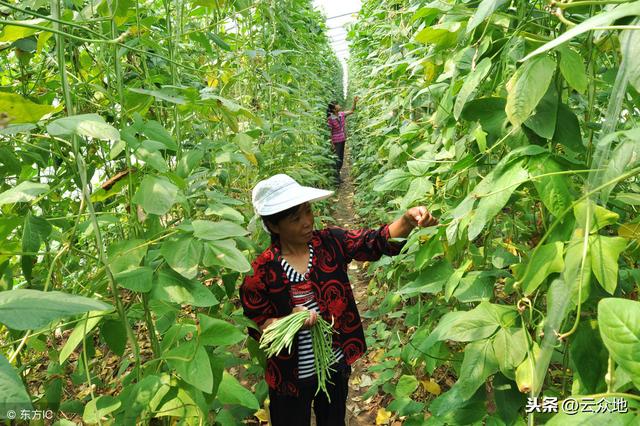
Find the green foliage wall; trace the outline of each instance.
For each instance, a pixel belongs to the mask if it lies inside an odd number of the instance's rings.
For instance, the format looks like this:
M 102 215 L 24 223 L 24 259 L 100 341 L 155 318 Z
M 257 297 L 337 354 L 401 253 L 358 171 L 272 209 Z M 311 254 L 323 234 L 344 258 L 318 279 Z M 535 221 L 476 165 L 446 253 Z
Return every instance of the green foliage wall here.
M 246 338 L 247 323 L 238 307 L 236 289 L 242 274 L 250 270 L 248 261 L 265 240 L 249 202 L 249 192 L 258 179 L 284 171 L 307 185 L 330 186 L 330 159 L 324 114 L 327 102 L 341 94 L 341 69 L 329 46 L 323 17 L 305 0 L 267 1 L 230 0 L 156 1 L 42 1 L 0 2 L 0 155 L 0 418 L 10 408 L 52 409 L 88 423 L 132 424 L 157 418 L 166 424 L 236 424 L 255 413 L 266 394 L 266 384 L 261 379 L 260 352 Z
M 389 288 L 373 316 L 390 315 L 403 321 L 370 328 L 370 333 L 389 354 L 372 392 L 378 389 L 394 396 L 389 409 L 416 424 L 522 423 L 526 397 L 557 397 L 561 400 L 572 395 L 625 394 L 631 411 L 637 413 L 639 352 L 629 352 L 638 345 L 638 273 L 639 129 L 638 124 L 637 25 L 640 3 L 599 2 L 435 1 L 365 1 L 357 23 L 350 29 L 352 90 L 363 99 L 353 137 L 361 213 L 379 219 L 390 209 L 425 204 L 440 218 L 441 226 L 416 232 L 409 240 L 404 258 L 378 265 L 377 287 Z M 432 376 L 458 379 L 436 399 L 415 392 L 418 382 L 407 395 L 402 385 L 411 377 L 425 380 Z M 552 422 L 571 424 L 630 420 L 617 412 L 606 417 L 587 413 L 576 417 L 558 415 Z M 536 421 L 546 422 L 551 416 L 534 413 Z M 403 374 L 396 387 L 388 378 Z M 424 422 L 423 408 L 433 415 Z

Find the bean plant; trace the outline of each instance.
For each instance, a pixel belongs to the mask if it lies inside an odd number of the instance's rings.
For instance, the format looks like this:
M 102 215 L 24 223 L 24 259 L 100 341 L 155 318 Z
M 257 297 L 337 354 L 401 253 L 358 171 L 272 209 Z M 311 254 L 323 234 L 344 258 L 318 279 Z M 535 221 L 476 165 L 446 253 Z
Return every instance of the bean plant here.
M 369 266 L 376 276 L 370 287 L 377 308 L 366 315 L 374 319 L 368 335 L 383 354 L 367 397 L 379 392 L 388 400 L 386 409 L 409 424 L 630 424 L 637 422 L 640 382 L 640 303 L 638 297 L 640 135 L 638 102 L 640 86 L 640 1 L 616 1 L 392 0 L 364 2 L 356 24 L 350 28 L 352 90 L 363 99 L 354 133 L 355 168 L 360 214 L 383 220 L 387 211 L 424 203 L 440 220 L 441 225 L 412 233 L 401 257 Z M 629 412 L 562 412 L 563 401 L 603 400 L 626 406 Z M 556 400 L 558 406 L 538 407 L 534 403 Z
M 88 424 L 238 424 L 258 411 L 268 392 L 263 377 L 264 358 L 255 341 L 247 338 L 247 328 L 254 326 L 241 315 L 236 290 L 250 260 L 269 241 L 250 208 L 250 190 L 258 180 L 282 171 L 307 185 L 332 186 L 331 159 L 323 115 L 326 103 L 341 96 L 341 68 L 330 48 L 323 16 L 306 0 L 253 1 L 249 0 L 27 0 L 0 2 L 0 358 L 0 420 L 23 410 L 51 410 L 62 425 L 81 422 Z

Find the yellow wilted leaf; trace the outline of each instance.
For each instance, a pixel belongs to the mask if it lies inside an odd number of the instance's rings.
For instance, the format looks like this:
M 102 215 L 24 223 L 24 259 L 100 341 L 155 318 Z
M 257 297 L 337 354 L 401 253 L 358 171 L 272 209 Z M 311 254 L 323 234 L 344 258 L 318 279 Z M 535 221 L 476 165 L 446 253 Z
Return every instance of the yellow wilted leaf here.
M 269 417 L 268 412 L 264 409 L 260 409 L 254 414 L 256 418 L 262 422 L 267 422 L 269 421 Z
M 635 224 L 622 224 L 618 230 L 618 235 L 625 238 L 630 239 L 635 239 L 640 241 L 640 223 Z
M 421 383 L 426 391 L 432 394 L 437 396 L 441 394 L 441 389 L 438 383 L 433 380 L 434 379 L 430 379 L 428 380 L 422 380 Z
M 424 76 L 426 83 L 431 83 L 435 77 L 436 73 L 436 68 L 434 63 L 430 61 L 427 60 L 422 63 L 424 71 Z
M 378 363 L 382 361 L 384 358 L 384 351 L 383 349 L 379 349 L 374 351 L 371 353 L 371 360 Z
M 376 425 L 388 425 L 392 414 L 392 412 L 388 411 L 384 408 L 379 408 L 377 412 L 376 419 Z

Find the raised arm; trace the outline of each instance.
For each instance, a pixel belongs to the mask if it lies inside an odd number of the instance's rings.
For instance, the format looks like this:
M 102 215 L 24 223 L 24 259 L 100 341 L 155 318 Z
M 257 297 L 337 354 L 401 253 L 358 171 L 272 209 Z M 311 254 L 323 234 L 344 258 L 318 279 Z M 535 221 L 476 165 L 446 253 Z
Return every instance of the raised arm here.
M 359 97 L 355 95 L 353 103 L 351 110 L 347 111 L 344 112 L 345 115 L 349 115 L 353 113 L 356 109 L 357 103 L 359 99 Z
M 438 224 L 438 220 L 431 215 L 427 208 L 423 206 L 415 207 L 408 210 L 398 219 L 389 225 L 390 238 L 403 238 L 407 236 L 415 226 L 424 227 L 433 226 Z

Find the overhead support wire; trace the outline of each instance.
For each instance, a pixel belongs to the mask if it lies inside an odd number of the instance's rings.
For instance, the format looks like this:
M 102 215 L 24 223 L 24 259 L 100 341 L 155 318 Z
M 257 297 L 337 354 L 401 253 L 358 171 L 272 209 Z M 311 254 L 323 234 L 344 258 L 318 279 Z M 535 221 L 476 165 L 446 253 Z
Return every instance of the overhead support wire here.
M 326 18 L 326 20 L 334 19 L 337 18 L 347 16 L 354 14 L 356 14 L 357 15 L 359 11 L 352 11 L 354 12 L 344 13 L 346 14 L 337 15 L 330 17 Z

